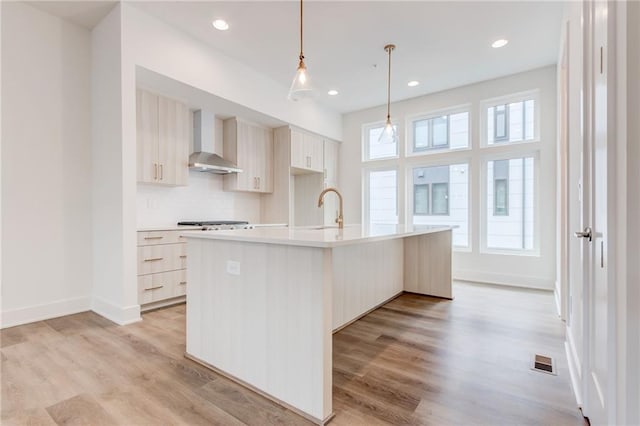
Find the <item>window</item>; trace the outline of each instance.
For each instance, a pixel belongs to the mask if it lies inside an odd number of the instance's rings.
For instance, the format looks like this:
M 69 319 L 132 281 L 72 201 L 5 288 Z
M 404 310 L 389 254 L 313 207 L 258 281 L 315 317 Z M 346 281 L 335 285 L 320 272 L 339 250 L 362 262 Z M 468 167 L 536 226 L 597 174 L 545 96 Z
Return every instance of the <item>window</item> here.
M 417 167 L 412 170 L 413 178 L 413 225 L 420 225 L 424 224 L 433 225 L 447 225 L 456 226 L 453 231 L 453 244 L 458 247 L 468 247 L 469 243 L 468 216 L 468 205 L 469 199 L 468 186 L 468 163 L 451 165 L 422 167 Z
M 364 160 L 372 160 L 390 158 L 398 157 L 398 146 L 397 142 L 390 143 L 385 140 L 380 141 L 380 137 L 384 129 L 384 123 L 379 123 L 377 124 L 364 126 L 364 145 L 363 150 L 364 156 Z M 397 127 L 395 124 L 394 127 L 397 132 Z
M 397 197 L 397 171 L 395 170 L 375 170 L 368 171 L 368 202 L 369 224 L 398 224 Z
M 430 184 L 414 184 L 414 215 L 429 215 L 430 207 L 429 198 L 430 188 Z
M 504 160 L 487 161 L 487 249 L 534 250 L 534 245 L 533 239 L 534 231 L 534 157 L 529 157 Z
M 508 216 L 508 204 L 509 160 L 498 160 L 493 162 L 493 175 L 494 197 L 494 203 L 493 216 Z
M 467 148 L 469 145 L 469 112 L 461 112 L 453 114 L 432 116 L 417 118 L 412 121 L 413 142 L 412 147 L 413 152 L 422 152 L 430 150 L 451 149 Z
M 532 141 L 536 137 L 535 133 L 536 123 L 535 100 L 530 98 L 524 100 L 508 103 L 489 106 L 486 111 L 487 139 L 487 144 L 489 145 L 527 141 Z

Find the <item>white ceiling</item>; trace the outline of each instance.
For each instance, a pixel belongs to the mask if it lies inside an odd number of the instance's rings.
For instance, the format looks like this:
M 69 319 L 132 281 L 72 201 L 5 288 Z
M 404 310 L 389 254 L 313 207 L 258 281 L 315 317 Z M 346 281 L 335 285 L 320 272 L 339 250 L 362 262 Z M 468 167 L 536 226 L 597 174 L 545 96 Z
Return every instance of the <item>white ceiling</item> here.
M 387 57 L 383 48 L 388 42 L 398 45 L 392 55 L 392 101 L 401 100 L 556 63 L 564 3 L 560 2 L 487 1 L 444 2 L 422 1 L 357 1 L 347 2 L 325 1 L 308 1 L 304 3 L 305 19 L 305 60 L 320 102 L 341 112 L 358 110 L 386 103 L 386 83 Z M 213 47 L 267 75 L 287 89 L 295 72 L 299 47 L 299 3 L 295 1 L 258 1 L 186 2 L 146 1 L 132 3 L 141 9 L 209 44 Z M 210 22 L 217 17 L 229 21 L 230 29 L 224 33 L 213 29 Z M 500 49 L 493 49 L 489 45 L 498 38 L 509 38 L 509 45 Z M 408 80 L 419 80 L 420 85 L 411 89 L 407 86 Z M 334 97 L 327 96 L 328 89 L 336 89 L 341 93 Z
M 118 1 L 106 1 L 94 0 L 88 1 L 76 0 L 74 1 L 28 1 L 28 3 L 51 14 L 62 18 L 88 29 L 93 29 L 113 8 Z
M 564 3 L 560 1 L 356 1 L 306 0 L 305 4 L 305 58 L 318 101 L 337 111 L 346 112 L 386 104 L 386 83 L 387 57 L 383 47 L 390 42 L 398 45 L 392 56 L 392 102 L 515 73 L 556 63 Z M 287 91 L 296 68 L 299 48 L 299 1 L 137 1 L 128 3 L 135 6 L 267 75 Z M 115 1 L 38 1 L 31 4 L 83 26 L 93 28 L 113 7 Z M 230 29 L 225 32 L 214 30 L 210 22 L 217 17 L 229 21 Z M 498 38 L 509 38 L 509 45 L 500 49 L 493 49 L 489 45 Z M 406 86 L 409 80 L 419 80 L 421 85 L 411 88 Z M 327 96 L 328 89 L 336 89 L 341 93 L 334 97 Z

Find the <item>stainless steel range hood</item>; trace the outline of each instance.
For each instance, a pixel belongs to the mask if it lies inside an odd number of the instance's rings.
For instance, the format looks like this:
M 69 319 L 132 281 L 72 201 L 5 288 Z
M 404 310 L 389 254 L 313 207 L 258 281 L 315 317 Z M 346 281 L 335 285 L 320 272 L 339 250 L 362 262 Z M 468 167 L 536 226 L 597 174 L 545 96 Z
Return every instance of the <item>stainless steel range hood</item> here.
M 194 151 L 189 158 L 189 169 L 217 174 L 226 174 L 243 172 L 236 165 L 214 153 L 214 128 L 215 118 L 214 114 L 208 111 L 199 110 L 194 112 Z

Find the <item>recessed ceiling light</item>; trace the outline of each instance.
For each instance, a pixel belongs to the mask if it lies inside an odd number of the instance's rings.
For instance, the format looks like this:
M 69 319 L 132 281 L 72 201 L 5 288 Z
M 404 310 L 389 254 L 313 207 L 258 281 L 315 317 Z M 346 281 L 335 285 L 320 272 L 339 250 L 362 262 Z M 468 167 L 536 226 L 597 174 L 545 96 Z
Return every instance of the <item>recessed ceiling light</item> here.
M 339 92 L 337 90 L 333 89 L 327 92 L 329 96 L 334 96 L 338 95 Z
M 225 20 L 221 19 L 217 19 L 212 22 L 213 27 L 221 31 L 225 31 L 229 29 L 229 25 Z
M 419 85 L 420 83 L 418 81 L 414 80 L 412 81 L 410 81 L 406 84 L 410 87 L 414 87 Z
M 509 41 L 505 39 L 499 39 L 495 41 L 494 41 L 491 46 L 494 48 L 499 48 L 503 47 L 508 44 Z

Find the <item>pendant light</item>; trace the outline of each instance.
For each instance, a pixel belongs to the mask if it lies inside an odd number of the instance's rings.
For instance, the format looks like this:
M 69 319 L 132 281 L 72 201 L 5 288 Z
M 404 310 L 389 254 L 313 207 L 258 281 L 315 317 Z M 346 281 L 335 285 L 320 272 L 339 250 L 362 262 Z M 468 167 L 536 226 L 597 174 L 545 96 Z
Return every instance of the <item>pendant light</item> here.
M 295 101 L 309 97 L 312 95 L 312 88 L 310 84 L 308 72 L 304 62 L 303 45 L 303 0 L 300 0 L 300 43 L 299 64 L 289 91 L 288 99 Z
M 397 143 L 398 137 L 396 127 L 392 123 L 390 113 L 390 95 L 391 73 L 391 52 L 397 47 L 393 44 L 389 44 L 384 47 L 384 49 L 388 54 L 388 69 L 387 100 L 387 115 L 384 129 L 379 137 L 378 142 L 383 143 Z

